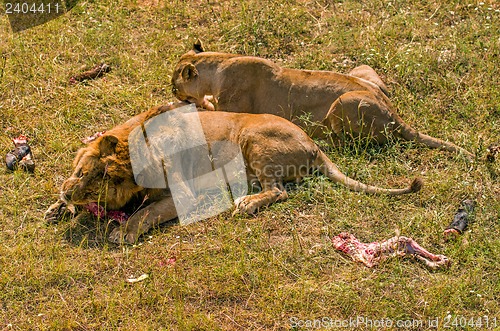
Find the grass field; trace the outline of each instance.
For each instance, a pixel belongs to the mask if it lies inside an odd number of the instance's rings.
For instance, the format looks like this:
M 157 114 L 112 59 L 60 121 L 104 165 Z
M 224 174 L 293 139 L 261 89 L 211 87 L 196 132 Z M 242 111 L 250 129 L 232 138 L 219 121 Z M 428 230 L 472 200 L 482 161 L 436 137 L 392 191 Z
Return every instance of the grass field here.
M 500 142 L 500 4 L 496 1 L 381 1 L 212 1 L 78 1 L 70 12 L 43 25 L 13 35 L 6 15 L 0 16 L 0 150 L 5 154 L 12 148 L 11 138 L 23 132 L 28 136 L 36 158 L 36 174 L 0 169 L 0 330 L 303 330 L 335 328 L 333 322 L 359 319 L 367 323 L 345 329 L 373 329 L 395 329 L 398 320 L 406 330 L 427 330 L 430 322 L 438 319 L 438 329 L 500 329 L 500 161 L 485 163 L 486 146 Z M 71 162 L 84 137 L 111 127 L 155 105 L 174 100 L 169 86 L 173 65 L 198 37 L 209 50 L 262 56 L 288 67 L 346 72 L 360 64 L 372 65 L 388 84 L 392 100 L 404 120 L 422 132 L 454 142 L 478 155 L 472 164 L 460 156 L 396 140 L 383 147 L 360 142 L 327 152 L 343 171 L 361 181 L 387 187 L 402 185 L 418 175 L 426 182 L 421 193 L 399 197 L 368 196 L 331 184 L 323 178 L 313 178 L 290 193 L 290 200 L 271 206 L 256 217 L 232 216 L 230 212 L 184 227 L 174 223 L 149 232 L 137 246 L 118 246 L 107 243 L 108 223 L 85 216 L 54 225 L 45 224 L 43 213 L 56 200 L 58 188 L 71 171 Z M 452 262 L 449 270 L 431 271 L 414 259 L 389 259 L 371 270 L 334 250 L 329 239 L 344 230 L 367 242 L 386 239 L 398 233 L 413 238 L 433 252 L 447 255 Z M 445 242 L 442 233 L 464 198 L 474 198 L 478 203 L 472 225 L 457 241 Z M 105 61 L 113 70 L 103 78 L 75 85 L 68 84 L 70 76 Z M 129 285 L 126 278 L 149 274 L 146 280 Z

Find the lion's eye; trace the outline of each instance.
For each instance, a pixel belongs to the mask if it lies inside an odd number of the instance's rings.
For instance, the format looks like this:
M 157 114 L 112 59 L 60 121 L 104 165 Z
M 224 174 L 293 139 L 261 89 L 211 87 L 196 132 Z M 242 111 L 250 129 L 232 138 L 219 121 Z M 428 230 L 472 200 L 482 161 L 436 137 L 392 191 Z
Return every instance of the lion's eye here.
M 80 170 L 79 168 L 76 174 L 76 177 L 81 178 L 82 178 L 84 174 L 83 175 L 83 171 L 80 167 Z

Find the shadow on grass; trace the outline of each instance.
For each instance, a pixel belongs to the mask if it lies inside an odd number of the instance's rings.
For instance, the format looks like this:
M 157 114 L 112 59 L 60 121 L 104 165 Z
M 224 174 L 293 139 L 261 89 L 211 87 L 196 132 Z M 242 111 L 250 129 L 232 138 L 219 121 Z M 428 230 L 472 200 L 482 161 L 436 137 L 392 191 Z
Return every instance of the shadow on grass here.
M 107 239 L 112 230 L 119 226 L 118 222 L 109 219 L 97 218 L 86 212 L 82 212 L 70 220 L 64 231 L 63 238 L 72 245 L 87 249 L 109 249 L 113 250 L 118 249 L 123 245 L 110 243 Z M 174 225 L 178 223 L 177 219 L 163 223 L 148 232 L 148 233 L 158 229 L 162 232 Z M 144 241 L 144 236 L 147 236 L 147 233 L 138 238 L 137 244 Z

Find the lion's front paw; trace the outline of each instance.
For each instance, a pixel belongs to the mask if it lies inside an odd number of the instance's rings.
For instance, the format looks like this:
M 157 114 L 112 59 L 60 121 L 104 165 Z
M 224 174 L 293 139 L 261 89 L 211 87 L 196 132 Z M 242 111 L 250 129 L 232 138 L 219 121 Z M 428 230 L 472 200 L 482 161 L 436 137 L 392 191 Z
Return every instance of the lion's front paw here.
M 255 200 L 251 195 L 248 195 L 238 198 L 234 201 L 236 208 L 235 212 L 233 213 L 248 213 L 246 214 L 254 215 L 257 211 L 259 207 L 259 204 L 256 198 Z
M 137 231 L 131 231 L 125 227 L 124 226 L 120 226 L 116 228 L 110 233 L 110 234 L 108 238 L 109 241 L 116 244 L 133 244 L 137 241 L 138 235 Z
M 45 213 L 44 217 L 47 222 L 53 223 L 57 222 L 66 212 L 68 212 L 72 214 L 75 214 L 75 209 L 73 205 L 68 205 L 63 201 L 60 200 L 55 203 L 51 205 Z

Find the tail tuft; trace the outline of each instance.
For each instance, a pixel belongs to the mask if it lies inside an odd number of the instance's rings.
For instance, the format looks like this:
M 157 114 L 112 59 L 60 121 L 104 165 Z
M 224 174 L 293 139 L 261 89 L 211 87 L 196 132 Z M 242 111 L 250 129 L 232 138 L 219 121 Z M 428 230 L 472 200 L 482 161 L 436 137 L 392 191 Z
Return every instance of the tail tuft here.
M 415 178 L 412 183 L 411 186 L 411 192 L 416 192 L 420 191 L 423 185 L 423 180 L 420 178 Z

